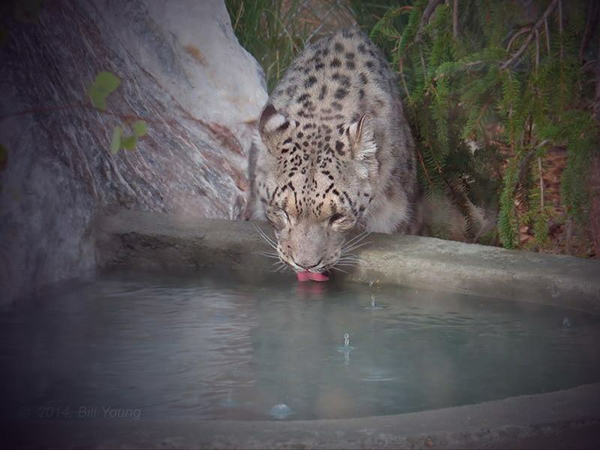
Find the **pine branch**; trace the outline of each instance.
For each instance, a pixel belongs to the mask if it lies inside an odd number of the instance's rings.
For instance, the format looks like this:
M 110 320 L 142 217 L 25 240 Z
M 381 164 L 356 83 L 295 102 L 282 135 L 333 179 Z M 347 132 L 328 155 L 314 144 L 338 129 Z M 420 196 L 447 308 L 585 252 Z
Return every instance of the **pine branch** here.
M 453 21 L 453 36 L 454 40 L 457 40 L 458 36 L 458 0 L 454 0 L 452 11 Z
M 584 35 L 581 44 L 579 51 L 579 57 L 580 61 L 584 61 L 584 55 L 589 45 L 590 41 L 599 19 L 600 15 L 600 8 L 597 8 L 598 2 L 590 2 L 589 8 Z
M 531 26 L 526 26 L 514 34 L 509 41 L 506 47 L 507 52 L 508 50 L 509 52 L 514 42 L 517 38 L 523 34 L 531 31 Z
M 558 4 L 560 0 L 553 0 L 552 2 L 542 16 L 534 26 L 530 32 L 525 42 L 518 51 L 514 54 L 506 61 L 501 65 L 501 69 L 505 69 L 511 66 L 525 51 L 533 39 L 535 32 L 534 30 L 538 30 L 545 22 L 547 18 Z M 562 24 L 561 27 L 562 30 Z
M 433 13 L 438 6 L 443 3 L 444 0 L 430 0 L 422 15 L 420 23 L 416 35 L 415 42 L 422 42 L 422 36 L 424 29 Z
M 598 53 L 595 66 L 595 95 L 594 102 L 592 107 L 593 115 L 596 121 L 600 123 L 600 35 L 599 33 L 598 44 Z
M 544 210 L 544 190 L 543 171 L 541 159 L 540 157 L 537 158 L 538 162 L 539 177 L 540 191 L 540 213 L 543 214 Z

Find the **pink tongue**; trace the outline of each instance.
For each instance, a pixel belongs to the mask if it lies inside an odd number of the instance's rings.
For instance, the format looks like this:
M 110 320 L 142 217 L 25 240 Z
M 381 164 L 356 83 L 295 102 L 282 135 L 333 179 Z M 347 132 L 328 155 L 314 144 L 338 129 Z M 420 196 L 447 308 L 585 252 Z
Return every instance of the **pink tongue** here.
M 299 272 L 297 273 L 297 277 L 298 281 L 302 282 L 309 281 L 317 281 L 321 282 L 326 281 L 330 278 L 321 273 L 314 273 L 307 271 L 302 271 L 304 272 Z

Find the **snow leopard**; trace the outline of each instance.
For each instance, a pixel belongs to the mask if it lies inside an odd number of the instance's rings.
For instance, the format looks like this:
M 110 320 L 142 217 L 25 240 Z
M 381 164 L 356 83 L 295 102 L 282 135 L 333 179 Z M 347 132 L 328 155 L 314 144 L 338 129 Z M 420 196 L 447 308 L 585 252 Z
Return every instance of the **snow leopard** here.
M 251 163 L 251 192 L 249 207 L 252 219 L 267 219 L 275 229 L 277 256 L 299 274 L 325 274 L 339 263 L 348 259 L 347 253 L 353 241 L 347 239 L 359 231 L 387 233 L 414 233 L 417 221 L 415 207 L 419 191 L 416 174 L 415 145 L 404 113 L 396 76 L 379 48 L 360 30 L 348 29 L 339 31 L 307 47 L 295 58 L 263 107 L 258 123 Z

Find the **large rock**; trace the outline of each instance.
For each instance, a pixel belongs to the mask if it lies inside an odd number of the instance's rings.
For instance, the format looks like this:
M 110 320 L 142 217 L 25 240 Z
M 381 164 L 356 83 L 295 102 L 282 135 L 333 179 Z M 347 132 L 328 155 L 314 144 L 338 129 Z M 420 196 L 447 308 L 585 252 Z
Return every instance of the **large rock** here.
M 8 148 L 8 160 L 0 174 L 0 304 L 33 292 L 42 285 L 91 273 L 96 265 L 90 225 L 96 212 L 114 206 L 171 213 L 174 217 L 189 216 L 238 219 L 244 208 L 247 185 L 246 162 L 255 120 L 267 97 L 261 69 L 253 58 L 237 44 L 223 1 L 167 2 L 160 0 L 84 0 L 76 2 L 44 2 L 38 20 L 30 24 L 19 21 L 11 14 L 2 19 L 9 32 L 7 41 L 0 47 L 0 144 Z M 110 71 L 122 80 L 120 87 L 108 97 L 106 114 L 94 110 L 85 91 L 100 71 Z M 114 126 L 128 126 L 139 117 L 146 121 L 150 130 L 133 151 L 109 152 Z

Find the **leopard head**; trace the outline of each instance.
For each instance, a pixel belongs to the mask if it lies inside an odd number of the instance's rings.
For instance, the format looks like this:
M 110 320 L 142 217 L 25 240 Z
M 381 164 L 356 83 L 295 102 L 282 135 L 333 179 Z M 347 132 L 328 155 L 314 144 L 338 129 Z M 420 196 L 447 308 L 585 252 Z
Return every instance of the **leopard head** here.
M 377 151 L 371 119 L 365 115 L 348 123 L 342 123 L 292 119 L 279 112 L 269 103 L 262 111 L 259 123 L 259 157 L 257 161 L 257 189 L 266 217 L 274 227 L 277 240 L 277 252 L 280 259 L 297 271 L 324 272 L 344 259 L 344 244 L 350 232 L 355 229 L 368 210 L 376 185 L 378 169 Z

